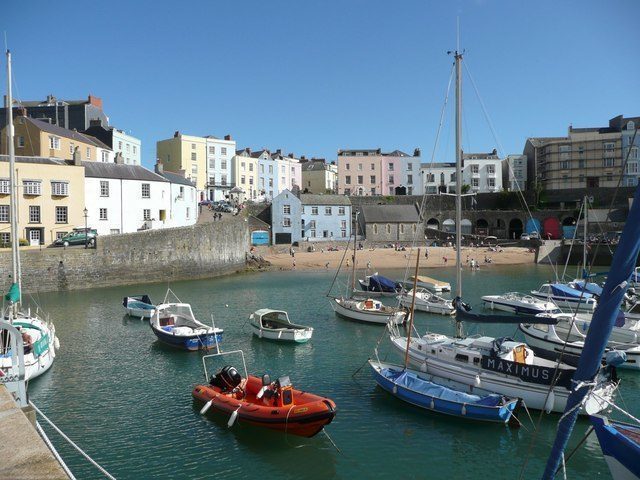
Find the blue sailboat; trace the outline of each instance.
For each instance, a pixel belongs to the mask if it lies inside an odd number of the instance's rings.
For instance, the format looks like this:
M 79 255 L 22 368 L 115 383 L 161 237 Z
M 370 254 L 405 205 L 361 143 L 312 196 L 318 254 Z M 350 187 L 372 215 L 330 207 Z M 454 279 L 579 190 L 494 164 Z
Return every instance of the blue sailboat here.
M 590 419 L 595 431 L 604 456 L 610 471 L 614 479 L 636 479 L 640 478 L 640 425 L 634 425 L 621 422 L 613 421 L 603 416 L 592 416 Z
M 640 188 L 637 188 L 618 247 L 614 253 L 610 270 L 597 308 L 594 313 L 578 365 L 572 380 L 572 389 L 566 404 L 565 411 L 559 422 L 556 437 L 542 479 L 552 480 L 560 468 L 564 453 L 578 415 L 581 403 L 591 390 L 590 386 L 601 367 L 601 360 L 618 315 L 618 309 L 630 284 L 640 249 Z M 617 466 L 634 465 L 635 469 L 610 469 L 614 478 L 639 478 L 640 452 L 637 439 L 632 439 L 633 433 L 637 433 L 639 429 L 625 430 L 615 426 L 617 422 L 601 421 L 594 417 L 603 454 L 615 460 Z

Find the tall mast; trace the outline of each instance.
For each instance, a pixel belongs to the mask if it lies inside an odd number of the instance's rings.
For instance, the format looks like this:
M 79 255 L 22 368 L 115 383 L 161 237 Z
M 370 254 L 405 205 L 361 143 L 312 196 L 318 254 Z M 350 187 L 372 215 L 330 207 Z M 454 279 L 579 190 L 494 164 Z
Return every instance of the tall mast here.
M 356 261 L 356 254 L 357 250 L 356 246 L 357 242 L 358 220 L 358 213 L 357 210 L 355 215 L 354 230 L 354 246 L 352 267 L 351 284 L 351 291 L 349 295 L 350 297 L 353 296 L 355 289 Z
M 588 219 L 587 215 L 588 203 L 588 199 L 586 195 L 584 197 L 584 204 L 583 235 L 583 277 L 585 277 L 587 270 L 587 230 L 588 232 L 587 223 Z M 585 280 L 586 282 L 586 278 L 582 278 Z
M 10 234 L 12 250 L 12 283 L 18 283 L 20 288 L 19 267 L 19 258 L 18 245 L 19 239 L 17 221 L 18 212 L 17 205 L 17 201 L 15 171 L 15 149 L 14 140 L 13 109 L 12 86 L 11 81 L 12 77 L 11 68 L 11 54 L 9 50 L 6 51 L 7 65 L 7 103 L 6 107 L 7 117 L 7 144 L 9 159 L 10 193 L 10 220 L 11 230 Z
M 455 52 L 456 84 L 455 92 L 456 100 L 456 240 L 456 296 L 461 299 L 462 295 L 461 235 L 461 215 L 462 205 L 461 201 L 462 191 L 462 161 L 461 138 L 462 133 L 461 118 L 462 103 L 461 102 L 461 67 L 462 55 L 458 50 Z M 462 328 L 462 323 L 456 320 L 456 337 L 462 337 L 463 333 Z

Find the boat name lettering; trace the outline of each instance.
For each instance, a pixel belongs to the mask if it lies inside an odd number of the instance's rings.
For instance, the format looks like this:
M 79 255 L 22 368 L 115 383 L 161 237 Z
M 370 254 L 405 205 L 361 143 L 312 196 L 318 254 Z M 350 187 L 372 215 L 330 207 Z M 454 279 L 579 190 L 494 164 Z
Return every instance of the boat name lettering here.
M 294 414 L 303 413 L 309 410 L 308 409 L 307 407 L 303 407 L 293 410 L 293 412 Z
M 550 385 L 554 372 L 553 368 L 524 364 L 494 357 L 484 355 L 482 358 L 481 364 L 483 369 L 489 370 L 515 376 L 525 381 L 542 384 Z M 566 379 L 563 373 L 565 372 L 560 372 L 558 385 L 566 386 L 566 380 L 570 379 L 570 374 Z

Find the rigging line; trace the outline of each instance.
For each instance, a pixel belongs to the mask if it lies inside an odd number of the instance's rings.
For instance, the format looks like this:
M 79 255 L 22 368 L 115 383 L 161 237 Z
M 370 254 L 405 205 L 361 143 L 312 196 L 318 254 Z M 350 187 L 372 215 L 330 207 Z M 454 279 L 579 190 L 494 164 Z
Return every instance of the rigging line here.
M 574 230 L 572 241 L 566 260 L 562 276 L 563 281 L 564 280 L 568 266 L 568 264 L 571 254 L 576 238 L 578 227 L 577 229 L 577 224 L 578 222 L 576 220 L 576 227 Z M 578 214 L 578 220 L 582 215 L 584 207 L 584 201 L 581 206 L 580 210 Z M 584 245 L 584 248 L 586 248 L 586 245 Z M 586 242 L 586 238 L 584 241 Z
M 436 138 L 432 152 L 430 163 L 431 168 L 435 162 L 435 157 L 443 124 L 445 115 L 453 77 L 454 71 L 454 64 L 452 64 L 449 80 L 446 91 L 445 95 L 445 99 L 441 110 L 440 119 L 436 135 Z
M 350 252 L 349 246 L 351 242 L 351 237 L 350 237 L 345 248 L 345 250 L 342 257 L 335 274 L 333 280 L 327 293 L 327 294 L 324 296 L 329 297 L 343 264 L 346 255 L 349 250 Z M 355 233 L 354 235 L 354 244 L 356 240 L 355 237 Z M 353 260 L 355 263 L 355 258 Z
M 594 430 L 594 426 L 590 426 L 586 433 L 580 441 L 574 448 L 564 459 L 565 466 L 569 462 L 572 457 L 577 451 L 584 443 Z M 560 466 L 556 472 L 556 476 L 560 470 Z

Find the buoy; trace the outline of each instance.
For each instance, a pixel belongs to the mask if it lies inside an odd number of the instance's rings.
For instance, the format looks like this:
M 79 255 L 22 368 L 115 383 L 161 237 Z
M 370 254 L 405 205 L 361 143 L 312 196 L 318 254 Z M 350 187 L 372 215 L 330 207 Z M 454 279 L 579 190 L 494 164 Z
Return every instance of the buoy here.
M 550 391 L 544 406 L 544 409 L 546 413 L 550 413 L 552 411 L 554 403 L 555 403 L 555 396 L 553 391 Z
M 236 420 L 238 415 L 238 410 L 242 407 L 240 406 L 235 410 L 233 411 L 227 424 L 230 429 L 234 424 Z
M 205 403 L 205 404 L 200 411 L 200 414 L 203 415 L 207 412 L 210 407 L 211 407 L 213 399 L 212 399 Z

